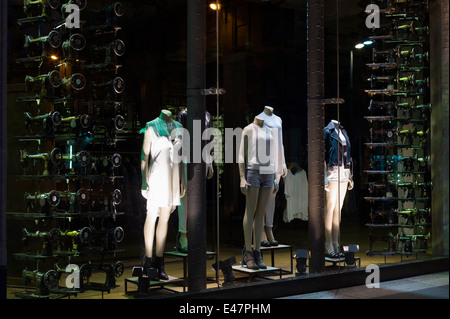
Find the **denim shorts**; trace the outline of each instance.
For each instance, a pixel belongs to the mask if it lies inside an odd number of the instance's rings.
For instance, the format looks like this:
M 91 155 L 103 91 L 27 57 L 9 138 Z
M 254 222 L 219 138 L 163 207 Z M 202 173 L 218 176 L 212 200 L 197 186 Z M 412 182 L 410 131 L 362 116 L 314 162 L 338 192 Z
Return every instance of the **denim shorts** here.
M 248 169 L 246 179 L 249 186 L 260 187 L 273 187 L 274 185 L 274 175 L 272 174 L 261 174 L 259 169 Z

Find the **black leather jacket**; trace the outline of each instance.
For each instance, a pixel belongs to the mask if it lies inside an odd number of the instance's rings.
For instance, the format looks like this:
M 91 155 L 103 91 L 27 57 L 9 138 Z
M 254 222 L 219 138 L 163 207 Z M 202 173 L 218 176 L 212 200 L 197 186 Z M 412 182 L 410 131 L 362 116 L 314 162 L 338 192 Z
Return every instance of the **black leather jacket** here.
M 351 154 L 351 146 L 349 138 L 345 129 L 340 124 L 340 129 L 346 140 L 346 146 L 342 145 L 337 132 L 333 123 L 331 121 L 324 129 L 325 151 L 325 159 L 328 166 L 342 166 L 342 165 L 346 168 L 351 168 L 352 161 Z

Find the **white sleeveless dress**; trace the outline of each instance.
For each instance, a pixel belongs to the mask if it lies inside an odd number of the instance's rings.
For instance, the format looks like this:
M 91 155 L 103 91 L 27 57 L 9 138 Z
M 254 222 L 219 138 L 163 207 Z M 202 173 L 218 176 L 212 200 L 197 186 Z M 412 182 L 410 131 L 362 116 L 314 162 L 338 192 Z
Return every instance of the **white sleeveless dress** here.
M 149 170 L 147 183 L 148 187 L 147 204 L 147 210 L 163 207 L 174 207 L 180 205 L 180 174 L 179 163 L 174 163 L 174 145 L 181 142 L 179 139 L 171 140 L 170 136 L 158 136 L 151 126 L 147 126 L 147 130 L 150 130 L 151 141 L 148 168 Z

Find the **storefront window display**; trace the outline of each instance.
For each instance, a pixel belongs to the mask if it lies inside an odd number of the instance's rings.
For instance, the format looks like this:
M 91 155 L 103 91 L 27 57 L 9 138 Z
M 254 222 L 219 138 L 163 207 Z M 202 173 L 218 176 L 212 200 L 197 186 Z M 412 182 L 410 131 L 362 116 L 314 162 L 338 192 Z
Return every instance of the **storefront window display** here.
M 214 9 L 205 2 L 198 14 L 206 22 L 201 29 L 190 27 L 186 3 L 69 1 L 63 5 L 56 1 L 8 1 L 7 150 L 7 252 L 8 298 L 76 298 L 96 294 L 106 298 L 148 298 L 192 293 L 192 256 L 205 256 L 204 291 L 236 290 L 245 285 L 288 278 L 302 279 L 317 271 L 332 274 L 379 264 L 429 259 L 434 256 L 433 229 L 447 229 L 433 220 L 433 137 L 432 112 L 433 81 L 430 39 L 430 8 L 428 2 L 395 1 L 379 3 L 381 26 L 369 28 L 361 15 L 367 8 L 354 1 L 342 2 L 298 1 L 217 1 Z M 323 110 L 315 128 L 310 126 L 311 78 L 311 23 L 316 20 L 312 6 L 322 6 L 326 32 L 316 40 L 324 45 L 323 71 L 316 75 L 323 94 L 317 103 Z M 203 41 L 205 62 L 191 75 L 190 41 Z M 204 175 L 204 189 L 194 189 L 190 181 Z M 311 199 L 311 186 L 320 188 L 321 203 Z M 190 80 L 204 79 L 204 87 L 191 88 Z M 308 156 L 323 147 L 312 168 Z M 310 138 L 312 130 L 322 133 L 313 142 Z M 358 40 L 371 40 L 355 48 Z M 205 106 L 191 103 L 193 96 Z M 74 4 L 75 12 L 64 10 Z

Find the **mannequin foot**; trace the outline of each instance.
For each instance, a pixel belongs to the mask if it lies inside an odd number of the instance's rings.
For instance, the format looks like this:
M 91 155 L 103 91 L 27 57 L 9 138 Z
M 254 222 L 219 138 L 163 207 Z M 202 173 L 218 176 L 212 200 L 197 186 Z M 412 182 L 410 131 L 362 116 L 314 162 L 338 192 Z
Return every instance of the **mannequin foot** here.
M 265 247 L 270 247 L 271 245 L 269 241 L 267 240 L 265 240 L 261 242 L 260 245 L 260 246 Z
M 247 268 L 252 269 L 259 269 L 258 265 L 255 262 L 252 252 L 245 250 L 245 251 L 242 257 L 242 266 L 247 266 Z
M 344 254 L 340 252 L 333 251 L 327 254 L 327 256 L 331 258 L 340 258 L 345 256 Z
M 146 274 L 147 274 L 149 269 L 152 268 L 153 268 L 153 262 L 152 258 L 145 257 L 143 268 L 143 273 Z
M 186 233 L 180 232 L 178 232 L 176 236 L 176 248 L 175 246 L 176 251 L 180 252 L 181 253 L 186 253 L 188 252 L 188 248 L 187 239 Z
M 164 280 L 168 280 L 169 278 L 164 269 L 164 262 L 163 257 L 155 257 L 154 262 L 154 266 L 158 271 L 158 273 L 159 279 Z
M 276 240 L 275 239 L 273 233 L 273 227 L 270 227 L 266 226 L 265 229 L 265 233 L 267 237 L 268 246 L 264 246 L 264 247 L 277 246 L 279 245 L 279 242 Z
M 256 264 L 257 264 L 258 268 L 263 269 L 267 269 L 267 266 L 264 264 L 261 253 L 259 250 L 253 250 L 253 257 Z

